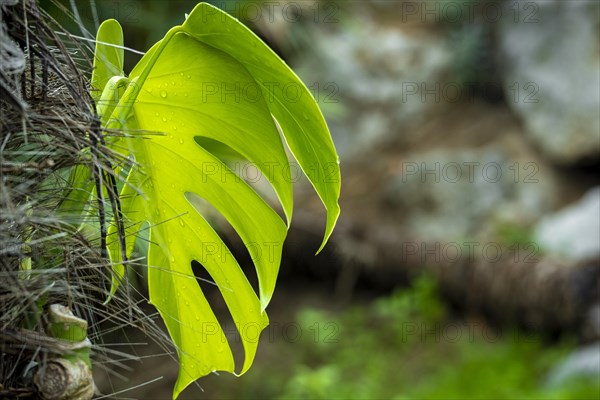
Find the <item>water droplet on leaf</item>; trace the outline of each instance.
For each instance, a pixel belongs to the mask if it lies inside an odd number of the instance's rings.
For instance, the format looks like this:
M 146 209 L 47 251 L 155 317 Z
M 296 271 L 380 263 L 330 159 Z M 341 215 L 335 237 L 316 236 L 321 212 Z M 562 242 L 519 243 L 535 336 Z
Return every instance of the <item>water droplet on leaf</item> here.
M 163 90 L 160 92 L 160 96 L 163 98 L 166 98 L 167 96 L 167 91 Z

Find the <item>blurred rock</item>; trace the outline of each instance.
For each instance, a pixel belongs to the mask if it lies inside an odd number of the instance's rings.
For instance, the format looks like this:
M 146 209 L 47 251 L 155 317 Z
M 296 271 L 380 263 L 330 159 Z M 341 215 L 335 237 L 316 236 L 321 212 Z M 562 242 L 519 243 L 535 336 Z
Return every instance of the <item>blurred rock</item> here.
M 317 81 L 320 91 L 318 100 L 332 125 L 332 134 L 341 157 L 345 158 L 360 153 L 399 135 L 400 129 L 410 123 L 421 120 L 430 108 L 440 103 L 440 82 L 446 81 L 452 65 L 452 50 L 443 36 L 421 31 L 406 31 L 397 25 L 389 27 L 364 18 L 360 23 L 339 31 L 314 30 L 312 34 L 316 35 L 311 56 L 299 59 L 295 66 L 299 73 L 308 83 Z M 328 113 L 328 102 L 350 107 L 353 111 L 337 117 L 334 113 Z
M 599 46 L 600 25 L 598 21 L 600 1 L 573 1 L 521 0 L 517 2 L 506 2 L 506 8 L 498 32 L 506 97 L 511 108 L 524 120 L 529 138 L 549 157 L 557 163 L 571 164 L 589 160 L 600 155 L 600 76 L 598 72 L 600 67 Z M 515 9 L 522 11 L 516 15 Z
M 407 210 L 403 227 L 411 232 L 413 236 L 435 240 L 451 240 L 480 237 L 482 233 L 493 229 L 490 225 L 508 222 L 518 223 L 523 229 L 552 208 L 552 193 L 555 189 L 551 177 L 540 171 L 541 162 L 534 158 L 521 163 L 504 143 L 494 143 L 481 148 L 440 149 L 412 154 L 402 161 L 400 168 L 387 186 L 385 198 L 388 204 L 398 210 Z
M 600 341 L 584 347 L 582 347 L 570 354 L 568 358 L 552 370 L 548 376 L 547 383 L 550 386 L 557 386 L 572 378 L 584 376 L 596 377 L 600 376 Z
M 573 262 L 577 262 L 600 257 L 600 187 L 594 187 L 581 200 L 576 203 L 542 219 L 535 227 L 535 240 L 542 248 L 547 253 L 563 257 Z

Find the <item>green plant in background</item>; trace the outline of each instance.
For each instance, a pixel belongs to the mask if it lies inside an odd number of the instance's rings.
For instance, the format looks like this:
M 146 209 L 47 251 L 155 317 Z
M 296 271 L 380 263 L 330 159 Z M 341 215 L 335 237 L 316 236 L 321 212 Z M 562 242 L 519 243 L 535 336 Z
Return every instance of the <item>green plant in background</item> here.
M 598 394 L 598 379 L 570 380 L 555 386 L 546 385 L 545 378 L 553 366 L 564 357 L 575 343 L 567 338 L 553 347 L 540 336 L 510 329 L 500 331 L 486 324 L 483 320 L 453 321 L 439 296 L 434 280 L 421 276 L 410 289 L 398 291 L 387 297 L 380 298 L 368 307 L 354 308 L 335 317 L 340 332 L 335 346 L 317 342 L 311 338 L 295 346 L 303 348 L 291 374 L 294 378 L 286 384 L 283 392 L 274 396 L 280 398 L 383 398 L 406 399 L 497 399 L 501 398 L 540 399 L 586 399 Z M 310 320 L 331 321 L 331 316 L 323 315 L 319 317 L 311 316 Z M 308 317 L 305 311 L 299 314 L 300 325 Z M 368 357 L 357 356 L 358 351 Z
M 427 277 L 419 277 L 410 289 L 398 290 L 367 305 L 356 306 L 342 312 L 331 313 L 323 310 L 305 309 L 299 311 L 287 337 L 283 326 L 282 341 L 270 345 L 274 348 L 250 373 L 253 377 L 233 386 L 227 379 L 216 381 L 207 389 L 217 391 L 223 398 L 330 399 L 517 399 L 598 399 L 600 383 L 595 376 L 580 376 L 558 382 L 550 382 L 551 371 L 576 345 L 574 338 L 565 337 L 557 342 L 533 334 L 511 329 L 499 330 L 488 325 L 481 319 L 455 320 L 439 295 L 434 280 Z
M 493 226 L 495 234 L 499 242 L 508 246 L 513 246 L 533 243 L 535 238 L 530 228 L 518 224 L 514 222 L 502 221 L 497 221 Z
M 110 148 L 132 162 L 130 167 L 117 168 L 114 173 L 124 181 L 119 197 L 121 209 L 113 209 L 106 247 L 114 268 L 113 294 L 124 275 L 126 263 L 141 225 L 149 222 L 148 279 L 150 301 L 160 312 L 178 352 L 181 370 L 173 394 L 174 398 L 193 381 L 216 370 L 235 372 L 234 359 L 219 324 L 192 271 L 191 261 L 199 261 L 217 285 L 238 327 L 256 326 L 263 330 L 269 323 L 265 310 L 272 296 L 280 263 L 282 246 L 292 218 L 292 183 L 289 177 L 289 162 L 278 130 L 278 126 L 289 149 L 315 189 L 328 212 L 322 249 L 335 226 L 339 213 L 340 174 L 338 157 L 322 114 L 308 90 L 286 64 L 252 32 L 234 18 L 207 4 L 201 3 L 196 6 L 182 25 L 173 28 L 149 50 L 127 77 L 123 71 L 123 34 L 117 20 L 107 20 L 99 27 L 92 80 L 92 93 L 103 130 L 115 133 L 102 138 Z M 243 240 L 255 264 L 259 283 L 259 298 L 219 236 L 201 214 L 200 199 L 207 201 L 223 215 Z M 255 164 L 272 186 L 282 207 L 288 224 L 242 179 L 235 177 L 224 161 L 224 148 Z M 257 342 L 240 334 L 246 355 L 238 374 L 246 372 L 254 360 Z M 71 181 L 78 187 L 90 186 L 90 171 L 79 169 L 72 172 Z M 73 190 L 66 197 L 68 203 L 86 190 Z

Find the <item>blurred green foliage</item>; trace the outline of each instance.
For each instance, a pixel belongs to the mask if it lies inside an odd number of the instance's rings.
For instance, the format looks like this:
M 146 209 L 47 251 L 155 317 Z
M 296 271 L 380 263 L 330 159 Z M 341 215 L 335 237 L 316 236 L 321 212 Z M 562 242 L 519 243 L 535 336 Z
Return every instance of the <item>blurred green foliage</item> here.
M 433 280 L 422 278 L 409 290 L 400 290 L 389 296 L 362 307 L 357 306 L 337 315 L 313 309 L 302 310 L 296 317 L 297 325 L 304 330 L 300 339 L 266 344 L 274 347 L 268 361 L 258 362 L 250 373 L 242 379 L 233 381 L 223 376 L 211 381 L 220 387 L 215 388 L 211 385 L 205 389 L 210 397 L 229 398 L 259 398 L 372 399 L 376 398 L 397 399 L 598 399 L 600 391 L 598 379 L 577 379 L 550 385 L 547 379 L 549 373 L 574 347 L 574 340 L 567 338 L 554 342 L 513 329 L 506 331 L 493 328 L 482 321 L 455 321 L 439 298 Z
M 513 222 L 499 221 L 493 225 L 495 235 L 499 242 L 508 246 L 519 244 L 526 244 L 533 243 L 535 239 L 532 229 Z
M 70 0 L 39 0 L 40 6 L 69 31 L 75 35 L 82 36 L 82 31 L 76 20 L 80 21 L 89 34 L 88 38 L 94 38 L 100 23 L 107 19 L 113 18 L 119 21 L 123 28 L 126 47 L 140 51 L 144 51 L 163 37 L 172 26 L 183 24 L 185 17 L 185 13 L 189 13 L 200 0 L 89 0 L 75 1 L 77 19 Z M 238 15 L 251 0 L 204 0 L 243 20 L 243 15 Z M 142 56 L 128 52 L 125 58 L 125 71 L 130 71 Z M 262 2 L 253 2 L 253 6 Z

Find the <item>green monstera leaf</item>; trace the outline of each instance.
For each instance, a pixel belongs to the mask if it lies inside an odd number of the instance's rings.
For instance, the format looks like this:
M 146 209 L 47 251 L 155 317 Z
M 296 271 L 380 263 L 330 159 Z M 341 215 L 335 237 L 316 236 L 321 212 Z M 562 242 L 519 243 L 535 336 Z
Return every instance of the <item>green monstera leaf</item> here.
M 243 375 L 251 365 L 257 349 L 257 334 L 269 324 L 265 310 L 273 294 L 283 245 L 293 212 L 292 181 L 284 141 L 327 209 L 323 248 L 335 225 L 339 214 L 340 174 L 338 157 L 325 121 L 310 92 L 288 66 L 266 45 L 240 22 L 212 6 L 200 2 L 181 25 L 173 28 L 147 52 L 127 78 L 123 75 L 122 32 L 116 20 L 105 21 L 99 28 L 92 84 L 101 121 L 105 130 L 120 130 L 124 135 L 107 138 L 107 145 L 134 161 L 120 194 L 126 251 L 117 238 L 117 220 L 110 227 L 108 248 L 114 270 L 113 293 L 124 274 L 123 257 L 131 253 L 136 235 L 143 224 L 149 224 L 148 278 L 150 301 L 158 310 L 178 351 L 180 370 L 173 394 L 174 398 L 193 381 L 213 371 L 227 371 Z M 201 263 L 219 289 L 237 326 L 245 352 L 243 365 L 237 367 L 223 332 L 192 271 L 192 260 Z M 239 235 L 252 257 L 258 275 L 259 291 L 258 297 L 237 262 L 203 214 L 202 202 L 208 202 L 223 215 Z M 281 205 L 286 221 L 250 186 L 226 165 L 223 147 L 253 163 L 272 187 Z

